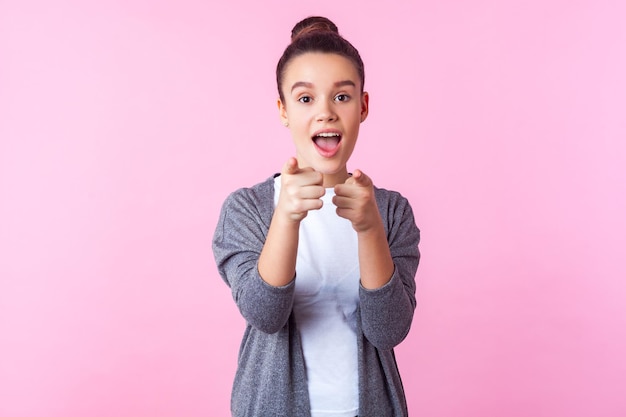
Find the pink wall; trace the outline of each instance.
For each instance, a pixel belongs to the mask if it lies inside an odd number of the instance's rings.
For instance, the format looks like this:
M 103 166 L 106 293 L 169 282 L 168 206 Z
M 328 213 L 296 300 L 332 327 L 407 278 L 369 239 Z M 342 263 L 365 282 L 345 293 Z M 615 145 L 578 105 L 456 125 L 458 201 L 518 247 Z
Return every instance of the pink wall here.
M 273 70 L 294 22 L 308 14 L 328 14 L 363 53 L 372 108 L 350 169 L 361 168 L 381 186 L 400 190 L 412 201 L 423 236 L 423 262 L 418 273 L 419 307 L 411 335 L 397 350 L 412 414 L 431 417 L 488 416 L 626 416 L 626 267 L 622 258 L 626 244 L 626 6 L 622 0 L 538 1 L 386 1 L 364 8 L 361 2 L 272 2 L 140 1 L 0 0 L 0 417 L 227 416 L 229 394 L 243 325 L 228 290 L 216 273 L 210 242 L 221 202 L 234 188 L 259 182 L 279 169 L 293 150 L 286 130 L 278 123 Z

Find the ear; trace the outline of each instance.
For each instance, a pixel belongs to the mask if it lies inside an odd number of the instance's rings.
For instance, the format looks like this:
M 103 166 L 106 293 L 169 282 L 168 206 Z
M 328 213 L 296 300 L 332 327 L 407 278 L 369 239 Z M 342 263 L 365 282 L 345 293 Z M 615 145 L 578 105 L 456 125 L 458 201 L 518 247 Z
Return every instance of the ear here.
M 363 92 L 361 98 L 361 114 L 360 121 L 363 122 L 367 118 L 369 110 L 369 95 L 367 92 Z
M 279 97 L 277 100 L 277 106 L 279 111 L 279 115 L 281 122 L 284 126 L 288 126 L 289 122 L 288 123 L 288 118 L 286 108 L 281 99 Z

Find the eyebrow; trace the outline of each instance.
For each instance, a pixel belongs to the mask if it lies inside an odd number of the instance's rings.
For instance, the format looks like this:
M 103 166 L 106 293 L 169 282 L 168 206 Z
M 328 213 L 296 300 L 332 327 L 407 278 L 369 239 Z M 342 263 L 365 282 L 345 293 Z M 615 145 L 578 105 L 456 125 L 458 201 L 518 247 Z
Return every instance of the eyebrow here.
M 297 81 L 299 82 L 294 83 L 291 89 L 291 91 L 299 87 L 313 88 L 313 83 L 301 81 Z M 334 83 L 334 86 L 337 87 L 349 86 L 356 87 L 356 84 L 351 80 L 342 80 L 344 81 L 339 81 Z

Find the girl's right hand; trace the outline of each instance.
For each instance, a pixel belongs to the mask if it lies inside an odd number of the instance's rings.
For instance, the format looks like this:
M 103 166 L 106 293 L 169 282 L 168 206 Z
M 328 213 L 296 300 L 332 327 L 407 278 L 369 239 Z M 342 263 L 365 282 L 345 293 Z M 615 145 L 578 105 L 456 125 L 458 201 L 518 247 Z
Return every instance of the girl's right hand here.
M 291 157 L 284 166 L 281 172 L 281 189 L 276 209 L 276 213 L 282 216 L 287 220 L 295 222 L 299 222 L 306 217 L 309 210 L 317 210 L 321 208 L 323 204 L 321 197 L 325 194 L 325 190 L 323 186 L 323 175 L 310 167 L 299 168 L 297 158 Z

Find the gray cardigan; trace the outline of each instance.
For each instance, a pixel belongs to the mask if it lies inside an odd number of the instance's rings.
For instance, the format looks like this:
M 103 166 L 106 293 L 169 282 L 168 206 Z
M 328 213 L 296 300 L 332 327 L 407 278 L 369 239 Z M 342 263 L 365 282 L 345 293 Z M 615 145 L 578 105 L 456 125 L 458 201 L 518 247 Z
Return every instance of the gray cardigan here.
M 310 417 L 310 411 L 306 372 L 301 344 L 292 311 L 294 296 L 295 280 L 282 287 L 269 286 L 260 276 L 257 269 L 257 262 L 265 241 L 274 209 L 274 178 L 269 179 L 252 187 L 237 190 L 228 197 L 223 205 L 213 240 L 213 250 L 219 273 L 232 290 L 232 295 L 247 324 L 239 352 L 238 367 L 234 382 L 231 401 L 232 415 L 236 417 Z M 375 195 L 385 228 L 395 268 L 392 278 L 384 287 L 375 290 L 359 289 L 359 307 L 357 313 L 357 332 L 359 375 L 359 417 L 396 417 L 408 415 L 405 397 L 393 350 L 408 334 L 415 309 L 415 276 L 420 256 L 418 245 L 420 236 L 409 202 L 397 192 L 376 188 Z

